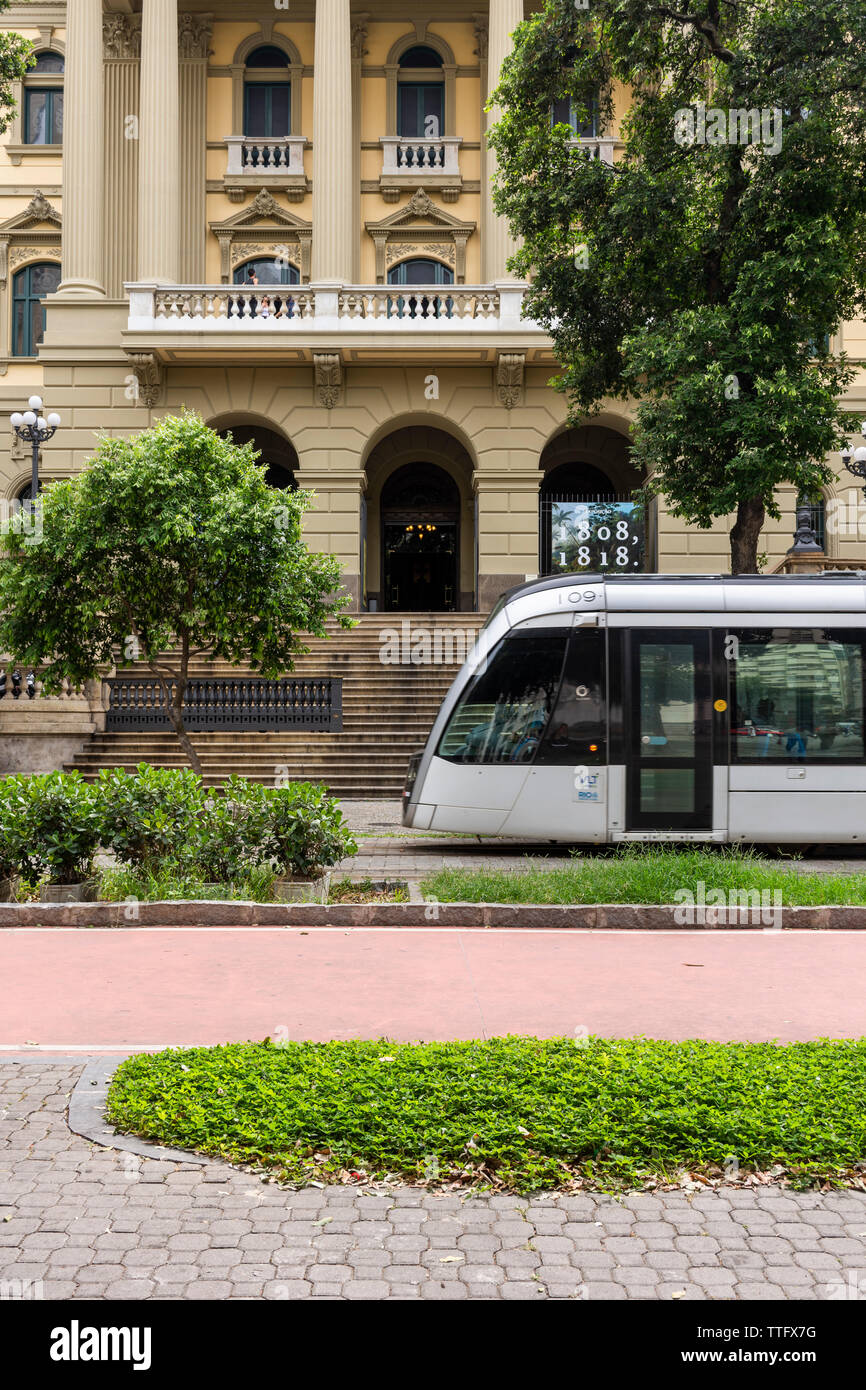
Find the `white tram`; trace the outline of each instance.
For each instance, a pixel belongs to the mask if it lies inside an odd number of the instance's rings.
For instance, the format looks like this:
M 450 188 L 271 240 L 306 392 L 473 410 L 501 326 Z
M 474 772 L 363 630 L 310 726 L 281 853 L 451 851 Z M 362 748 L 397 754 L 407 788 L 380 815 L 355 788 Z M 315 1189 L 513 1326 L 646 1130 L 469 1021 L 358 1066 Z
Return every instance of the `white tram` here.
M 504 594 L 492 613 L 439 711 L 425 749 L 411 759 L 403 801 L 403 823 L 414 828 L 583 843 L 652 840 L 790 843 L 839 843 L 866 840 L 866 747 L 864 743 L 864 644 L 866 640 L 866 572 L 836 571 L 813 576 L 562 575 L 528 583 Z

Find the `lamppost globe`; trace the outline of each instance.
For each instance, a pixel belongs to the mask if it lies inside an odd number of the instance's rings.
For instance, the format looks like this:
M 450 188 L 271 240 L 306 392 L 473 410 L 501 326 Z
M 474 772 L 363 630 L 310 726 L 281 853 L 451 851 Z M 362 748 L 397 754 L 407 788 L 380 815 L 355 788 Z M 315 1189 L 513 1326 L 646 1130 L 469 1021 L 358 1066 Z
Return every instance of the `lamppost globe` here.
M 866 464 L 866 446 L 860 446 L 854 451 L 853 458 L 854 462 L 860 464 Z
M 34 394 L 28 399 L 28 409 L 23 412 L 13 412 L 10 416 L 10 423 L 18 437 L 32 446 L 32 469 L 31 502 L 35 507 L 39 483 L 38 477 L 39 449 L 41 445 L 53 436 L 60 423 L 60 416 L 53 412 L 46 417 L 43 413 L 43 401 L 41 396 Z

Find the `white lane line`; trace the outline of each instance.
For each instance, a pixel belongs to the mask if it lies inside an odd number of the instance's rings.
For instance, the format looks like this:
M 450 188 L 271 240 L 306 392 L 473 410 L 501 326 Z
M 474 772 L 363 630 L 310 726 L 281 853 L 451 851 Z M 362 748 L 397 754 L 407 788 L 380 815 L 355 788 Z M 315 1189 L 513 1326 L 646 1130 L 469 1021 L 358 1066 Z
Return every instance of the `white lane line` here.
M 252 927 L 213 926 L 199 927 L 150 926 L 121 928 L 103 927 L 79 928 L 45 927 L 0 928 L 0 943 L 5 937 L 26 934 L 45 936 L 63 933 L 91 937 L 100 933 L 118 937 L 141 933 L 148 935 L 159 933 L 204 935 L 208 933 L 240 933 L 253 937 L 262 933 L 312 935 L 332 934 L 339 935 L 365 934 L 426 935 L 440 936 L 444 934 L 495 936 L 567 937 L 576 935 L 599 937 L 623 936 L 638 939 L 665 937 L 712 939 L 730 936 L 745 939 L 804 936 L 820 939 L 836 936 L 855 938 L 866 935 L 866 931 L 858 929 L 830 929 L 796 928 L 780 930 L 760 927 L 699 929 L 685 928 L 677 930 L 667 929 L 547 928 L 423 927 L 385 927 L 367 926 L 347 928 L 338 926 Z
M 0 1044 L 0 1052 L 9 1053 L 34 1054 L 42 1052 L 67 1053 L 83 1053 L 133 1051 L 160 1051 L 167 1048 L 192 1047 L 198 1045 L 190 1043 L 184 1044 L 172 1043 L 150 1044 L 117 1043 L 103 1044 L 83 1044 L 52 1043 L 48 1044 Z

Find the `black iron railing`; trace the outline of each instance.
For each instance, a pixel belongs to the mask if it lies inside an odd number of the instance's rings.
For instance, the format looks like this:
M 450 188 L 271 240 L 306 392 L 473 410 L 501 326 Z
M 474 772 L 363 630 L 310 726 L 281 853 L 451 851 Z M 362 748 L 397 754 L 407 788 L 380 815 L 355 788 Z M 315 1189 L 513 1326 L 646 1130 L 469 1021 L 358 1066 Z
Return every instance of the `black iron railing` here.
M 342 730 L 342 680 L 326 678 L 284 678 L 273 680 L 240 677 L 190 680 L 183 704 L 184 725 L 190 731 L 212 731 L 243 728 L 264 731 L 289 728 L 328 731 Z M 106 720 L 106 730 L 151 730 L 171 728 L 159 682 L 151 678 L 139 676 L 118 676 L 108 680 L 109 696 Z M 174 682 L 168 686 L 173 694 Z

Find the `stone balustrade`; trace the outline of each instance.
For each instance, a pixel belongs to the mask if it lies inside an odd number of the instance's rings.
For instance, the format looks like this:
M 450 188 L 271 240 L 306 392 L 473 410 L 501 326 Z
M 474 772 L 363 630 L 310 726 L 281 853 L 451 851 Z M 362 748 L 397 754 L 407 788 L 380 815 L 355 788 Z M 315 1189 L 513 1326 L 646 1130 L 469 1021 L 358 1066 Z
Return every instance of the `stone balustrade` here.
M 306 336 L 337 329 L 348 332 L 375 329 L 387 331 L 444 331 L 503 330 L 541 333 L 536 323 L 521 318 L 522 286 L 401 286 L 393 285 L 326 287 L 303 285 L 258 285 L 252 293 L 248 286 L 163 286 L 138 284 L 128 286 L 130 301 L 129 332 L 138 333 L 222 331 L 241 332 L 288 332 Z
M 571 147 L 580 150 L 589 158 L 598 159 L 607 164 L 612 165 L 614 161 L 613 157 L 616 139 L 607 137 L 593 137 L 591 138 L 574 138 L 568 142 Z
M 228 136 L 225 141 L 227 149 L 227 160 L 226 173 L 228 177 L 260 174 L 271 178 L 279 175 L 304 176 L 303 150 L 307 142 L 305 136 L 286 136 L 278 138 L 238 136 Z
M 107 688 L 100 679 L 86 681 L 78 691 L 66 680 L 57 694 L 45 695 L 37 667 L 32 698 L 27 695 L 26 680 L 31 668 L 22 663 L 14 664 L 0 656 L 0 670 L 6 674 L 6 696 L 0 700 L 0 775 L 17 772 L 28 773 L 49 771 L 71 760 L 93 733 L 105 730 Z M 16 669 L 22 675 L 18 698 L 14 697 L 12 677 Z

